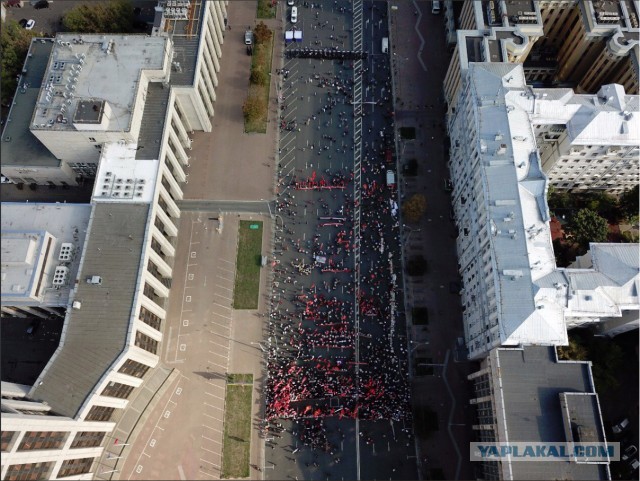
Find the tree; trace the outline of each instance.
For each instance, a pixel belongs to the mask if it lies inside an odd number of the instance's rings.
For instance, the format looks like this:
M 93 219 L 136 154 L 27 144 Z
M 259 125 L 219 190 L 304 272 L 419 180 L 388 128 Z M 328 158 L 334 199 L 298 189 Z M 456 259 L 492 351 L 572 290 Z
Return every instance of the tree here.
M 267 81 L 267 75 L 263 72 L 259 70 L 256 69 L 252 69 L 250 77 L 250 83 L 262 86 L 266 85 Z
M 21 73 L 24 63 L 32 38 L 38 35 L 36 31 L 23 29 L 16 21 L 8 19 L 4 24 L 0 36 L 1 68 L 1 77 L 2 105 L 9 105 L 17 87 L 17 78 Z
M 62 20 L 65 31 L 87 33 L 132 33 L 134 30 L 134 8 L 129 0 L 111 0 L 108 2 L 94 2 L 77 6 L 66 13 Z
M 266 44 L 270 39 L 272 35 L 272 32 L 266 25 L 263 21 L 260 21 L 254 29 L 254 33 L 256 44 Z
M 265 100 L 259 89 L 255 88 L 250 88 L 247 99 L 243 105 L 243 111 L 246 121 L 252 121 L 257 120 L 261 116 L 265 109 Z
M 584 345 L 580 341 L 579 339 L 570 338 L 568 346 L 557 346 L 558 355 L 559 359 L 566 360 L 588 360 L 588 352 Z
M 405 220 L 411 223 L 417 223 L 423 215 L 426 209 L 426 199 L 424 195 L 420 194 L 415 194 L 405 202 L 403 206 L 403 214 Z
M 619 201 L 620 210 L 625 219 L 630 220 L 637 219 L 640 208 L 640 201 L 639 196 L 640 186 L 636 185 L 632 190 L 628 190 L 621 194 Z
M 583 248 L 588 248 L 589 242 L 603 242 L 607 240 L 608 232 L 608 225 L 607 220 L 602 217 L 592 210 L 584 208 L 578 211 L 571 220 L 568 225 L 568 229 L 576 242 Z

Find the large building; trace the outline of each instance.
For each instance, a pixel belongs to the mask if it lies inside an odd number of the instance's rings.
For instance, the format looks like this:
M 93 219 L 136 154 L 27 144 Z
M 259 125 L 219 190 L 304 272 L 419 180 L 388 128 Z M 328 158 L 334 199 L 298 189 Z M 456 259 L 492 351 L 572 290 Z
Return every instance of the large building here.
M 86 228 L 85 240 L 76 244 L 77 273 L 71 271 L 61 343 L 33 385 L 2 383 L 2 479 L 89 479 L 110 470 L 103 465 L 109 459 L 105 440 L 143 390 L 139 389 L 157 370 L 177 240 L 180 211 L 175 201 L 182 199 L 193 129 L 210 131 L 226 16 L 227 1 L 159 1 L 153 35 L 59 35 L 53 40 L 34 40 L 2 140 L 2 173 L 16 182 L 43 184 L 49 183 L 73 185 L 82 178 L 95 178 L 90 205 L 85 206 Z M 42 242 L 17 237 L 5 244 L 5 231 L 9 230 L 3 217 L 3 249 L 13 252 L 11 261 L 36 264 L 34 256 L 42 252 L 38 245 L 56 237 L 56 231 L 44 221 L 34 221 L 33 230 L 41 232 Z M 52 262 L 41 269 L 45 280 L 51 277 Z M 56 248 L 46 256 L 55 264 Z
M 573 87 L 580 93 L 596 93 L 602 85 L 614 83 L 621 84 L 628 93 L 639 94 L 639 38 L 638 17 L 640 13 L 640 2 L 633 0 L 616 1 L 596 0 L 546 0 L 542 1 L 524 0 L 478 0 L 466 2 L 455 2 L 450 0 L 445 2 L 447 39 L 453 46 L 453 54 L 444 83 L 444 94 L 450 110 L 455 108 L 459 89 L 470 62 L 504 62 L 523 63 L 527 82 L 536 85 Z
M 523 443 L 584 443 L 588 442 L 607 443 L 598 398 L 589 361 L 559 361 L 555 347 L 528 347 L 520 348 L 495 348 L 482 362 L 479 370 L 468 376 L 473 386 L 474 396 L 470 401 L 476 412 L 476 423 L 473 427 L 479 442 Z M 540 480 L 544 479 L 601 480 L 611 479 L 608 461 L 597 462 L 586 458 L 571 457 L 567 460 L 524 462 L 508 460 L 477 463 L 477 479 L 494 480 Z
M 556 267 L 549 226 L 550 217 L 546 200 L 549 180 L 543 171 L 534 129 L 530 120 L 531 114 L 539 111 L 540 95 L 526 85 L 522 65 L 507 63 L 472 63 L 460 93 L 457 110 L 449 119 L 451 146 L 449 165 L 453 185 L 452 208 L 459 234 L 457 240 L 459 271 L 463 281 L 462 298 L 464 326 L 469 359 L 484 358 L 494 347 L 525 345 L 567 345 L 567 328 L 590 322 L 599 322 L 602 317 L 618 317 L 634 323 L 633 317 L 624 317 L 626 311 L 634 311 L 637 321 L 638 303 L 637 287 L 639 280 L 637 258 L 633 265 L 633 252 L 621 255 L 631 263 L 630 270 L 618 276 L 618 286 L 603 271 L 612 272 L 603 265 L 598 267 L 602 272 L 583 276 L 559 271 Z M 604 295 L 608 302 L 602 302 L 602 295 L 610 285 L 620 296 Z M 637 243 L 631 247 L 637 252 Z
M 153 35 L 58 34 L 55 39 L 37 39 L 31 44 L 0 144 L 3 156 L 2 174 L 16 183 L 33 184 L 75 185 L 82 180 L 95 177 L 103 146 L 109 143 L 133 145 L 141 152 L 138 158 L 155 157 L 164 162 L 165 156 L 176 171 L 176 180 L 185 181 L 178 164 L 189 158 L 186 152 L 190 146 L 189 132 L 196 130 L 210 131 L 218 82 L 219 61 L 225 28 L 226 10 L 224 1 L 200 2 L 185 2 L 188 7 L 178 8 L 159 6 Z M 166 122 L 171 127 L 161 143 L 155 132 Z
M 74 204 L 1 203 L 2 229 L 1 233 L 2 251 L 0 259 L 2 274 L 0 298 L 2 316 L 48 318 L 54 316 L 64 316 L 79 268 L 80 256 L 85 240 L 91 209 L 90 205 Z

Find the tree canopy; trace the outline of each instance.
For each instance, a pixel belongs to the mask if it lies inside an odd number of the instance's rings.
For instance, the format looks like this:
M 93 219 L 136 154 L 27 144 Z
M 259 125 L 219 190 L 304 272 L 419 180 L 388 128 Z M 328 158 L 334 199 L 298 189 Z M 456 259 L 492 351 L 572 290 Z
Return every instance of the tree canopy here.
M 578 211 L 571 220 L 568 226 L 568 230 L 573 236 L 575 241 L 583 248 L 587 248 L 590 242 L 606 242 L 608 234 L 608 224 L 606 219 L 602 217 L 592 210 L 584 208 Z
M 9 19 L 4 24 L 0 36 L 1 61 L 2 71 L 1 76 L 2 104 L 7 105 L 15 93 L 17 85 L 17 78 L 21 73 L 24 63 L 32 38 L 38 35 L 36 31 L 23 29 L 16 21 Z
M 67 12 L 63 17 L 62 22 L 65 30 L 70 32 L 93 33 L 130 33 L 134 31 L 134 9 L 132 3 L 128 0 L 111 0 L 108 2 L 92 2 L 88 4 L 79 5 Z
M 427 205 L 426 199 L 424 195 L 420 194 L 414 194 L 404 203 L 403 208 L 404 219 L 411 223 L 415 223 L 419 221 L 423 215 L 426 209 Z
M 626 191 L 622 194 L 621 194 L 619 203 L 622 213 L 626 219 L 630 220 L 638 217 L 639 212 L 640 208 L 640 197 L 639 199 L 640 191 L 640 186 L 636 185 L 633 189 Z

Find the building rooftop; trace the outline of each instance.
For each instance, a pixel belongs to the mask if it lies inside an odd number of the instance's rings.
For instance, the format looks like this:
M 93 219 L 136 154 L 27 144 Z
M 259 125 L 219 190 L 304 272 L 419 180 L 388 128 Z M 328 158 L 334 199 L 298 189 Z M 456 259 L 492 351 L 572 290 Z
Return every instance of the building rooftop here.
M 91 208 L 89 204 L 71 204 L 1 203 L 2 245 L 2 267 L 1 300 L 2 305 L 64 307 L 68 305 L 70 293 L 73 288 L 78 271 L 81 253 L 84 245 Z M 41 272 L 43 274 L 39 300 L 34 300 L 31 294 L 39 284 Z M 51 245 L 47 245 L 48 233 L 53 239 Z M 54 270 L 58 267 L 64 268 L 56 276 Z M 42 269 L 38 268 L 39 263 L 43 263 Z
M 94 205 L 86 245 L 81 262 L 80 280 L 71 299 L 80 303 L 80 308 L 68 309 L 64 327 L 62 343 L 30 392 L 30 397 L 35 400 L 46 400 L 53 410 L 62 415 L 73 417 L 77 415 L 84 402 L 113 363 L 124 350 L 131 332 L 134 305 L 140 281 L 144 240 L 148 234 L 150 208 L 149 204 L 101 202 Z M 100 284 L 88 284 L 84 279 L 99 275 L 102 280 Z
M 500 432 L 505 433 L 503 441 L 560 442 L 571 441 L 566 437 L 573 431 L 565 429 L 566 423 L 579 422 L 585 437 L 590 441 L 606 442 L 597 395 L 594 390 L 590 362 L 558 361 L 554 347 L 542 347 L 530 346 L 523 349 L 511 349 L 499 348 L 492 351 L 492 373 L 497 407 L 497 421 Z M 517 462 L 509 463 L 505 461 L 502 469 L 510 475 L 509 479 L 529 480 L 534 479 L 608 479 L 608 466 L 604 464 L 590 464 L 571 462 Z
M 555 258 L 551 241 L 548 209 L 546 203 L 547 180 L 541 169 L 535 141 L 526 111 L 517 105 L 518 99 L 531 95 L 525 81 L 521 64 L 491 63 L 473 64 L 469 66 L 469 77 L 479 104 L 478 135 L 482 157 L 483 195 L 491 230 L 490 246 L 495 262 L 495 282 L 501 343 L 506 344 L 566 344 L 567 336 L 561 307 L 551 300 L 536 297 L 531 283 L 555 269 Z
M 34 109 L 53 46 L 52 39 L 34 39 L 31 43 L 18 88 L 6 122 L 4 128 L 0 145 L 3 165 L 26 165 L 44 167 L 58 167 L 61 163 L 29 130 Z
M 152 203 L 155 186 L 160 164 L 158 159 L 146 160 L 136 159 L 137 150 L 136 143 L 106 143 L 103 148 L 94 186 L 94 190 L 92 198 L 94 202 L 119 202 Z
M 141 81 L 141 71 L 145 70 L 148 79 L 159 80 L 167 77 L 168 69 L 169 39 L 165 37 L 153 37 L 142 35 L 87 34 L 57 34 L 43 81 L 32 120 L 31 129 L 129 131 Z M 97 119 L 104 120 L 101 127 Z

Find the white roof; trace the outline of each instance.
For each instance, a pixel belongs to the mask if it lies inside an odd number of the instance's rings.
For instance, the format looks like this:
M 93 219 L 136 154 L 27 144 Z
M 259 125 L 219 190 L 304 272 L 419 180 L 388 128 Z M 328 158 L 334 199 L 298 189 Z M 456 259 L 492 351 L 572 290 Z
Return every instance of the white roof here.
M 106 201 L 118 202 L 152 203 L 160 162 L 156 159 L 148 160 L 136 159 L 137 143 L 114 142 L 104 144 L 94 186 L 93 201 L 98 202 Z
M 2 266 L 1 299 L 2 305 L 66 307 L 78 271 L 80 256 L 83 248 L 92 205 L 86 204 L 75 204 L 1 203 L 2 247 Z M 53 280 L 56 266 L 68 267 L 67 281 L 58 287 L 54 287 Z M 39 300 L 33 299 L 30 294 L 36 290 L 41 270 L 47 266 Z M 64 244 L 68 256 L 60 255 Z M 51 245 L 47 246 L 50 238 Z
M 503 344 L 566 344 L 567 336 L 562 310 L 553 301 L 535 296 L 534 282 L 555 269 L 555 259 L 551 241 L 546 195 L 547 178 L 540 168 L 535 139 L 528 116 L 534 98 L 526 84 L 521 65 L 501 63 L 471 63 L 468 77 L 473 84 L 479 103 L 478 135 L 483 155 L 481 159 L 485 204 L 492 227 L 491 248 L 498 270 L 494 272 L 501 340 Z

